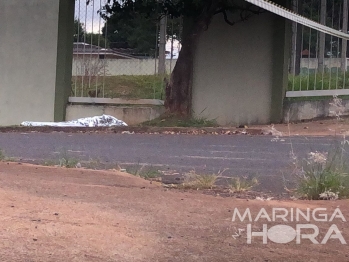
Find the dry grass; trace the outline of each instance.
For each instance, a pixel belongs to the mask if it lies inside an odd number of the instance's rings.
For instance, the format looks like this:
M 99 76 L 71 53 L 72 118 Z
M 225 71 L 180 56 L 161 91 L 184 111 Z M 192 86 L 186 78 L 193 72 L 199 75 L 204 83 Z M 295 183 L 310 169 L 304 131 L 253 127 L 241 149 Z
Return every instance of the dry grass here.
M 259 182 L 257 178 L 253 177 L 235 177 L 231 178 L 229 185 L 230 190 L 233 192 L 243 192 L 249 190 L 255 186 L 259 184 Z
M 198 174 L 194 171 L 192 171 L 187 174 L 186 174 L 184 178 L 184 182 L 180 185 L 180 188 L 187 189 L 193 189 L 197 190 L 210 189 L 214 188 L 218 177 L 219 177 L 219 174 Z

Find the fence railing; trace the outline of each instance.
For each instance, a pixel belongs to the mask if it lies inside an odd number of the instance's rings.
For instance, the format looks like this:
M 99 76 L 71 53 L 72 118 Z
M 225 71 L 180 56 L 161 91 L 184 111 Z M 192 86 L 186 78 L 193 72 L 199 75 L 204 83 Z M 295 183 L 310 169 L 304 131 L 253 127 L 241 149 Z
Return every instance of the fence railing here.
M 119 36 L 124 36 L 130 33 L 122 30 L 129 30 L 121 27 L 117 20 L 104 17 L 102 19 L 103 7 L 107 4 L 108 0 L 91 0 L 87 6 L 86 0 L 76 0 L 75 19 L 75 24 L 72 78 L 71 102 L 84 101 L 87 103 L 95 103 L 99 101 L 106 102 L 105 98 L 109 98 L 109 101 L 120 101 L 116 98 L 125 99 L 164 99 L 164 90 L 165 84 L 164 77 L 169 77 L 176 63 L 176 58 L 180 48 L 179 42 L 173 39 L 178 38 L 174 33 L 180 31 L 173 28 L 176 24 L 169 19 L 167 23 L 167 40 L 165 57 L 167 58 L 164 62 L 166 74 L 159 74 L 160 30 L 160 21 L 151 20 L 153 24 L 153 29 L 143 29 L 147 30 L 148 47 L 144 47 L 142 40 L 132 45 L 126 42 L 122 42 Z
M 349 74 L 347 74 L 348 63 L 347 54 L 347 41 L 295 23 L 293 23 L 292 30 L 292 47 L 290 59 L 289 76 L 288 88 L 285 97 L 323 96 L 349 95 Z M 344 5 L 347 0 L 329 0 L 325 1 L 321 0 L 305 0 L 303 1 L 293 0 L 293 10 L 298 13 L 310 19 L 340 31 L 347 27 L 346 23 L 347 9 Z
M 155 59 L 102 59 L 95 58 L 93 59 L 78 59 L 74 58 L 73 61 L 73 76 L 94 75 L 104 75 L 104 69 L 106 72 L 106 76 L 134 75 L 157 75 L 155 65 L 158 61 Z M 176 63 L 177 59 L 169 60 L 168 58 L 165 63 L 166 67 L 166 72 L 171 73 Z

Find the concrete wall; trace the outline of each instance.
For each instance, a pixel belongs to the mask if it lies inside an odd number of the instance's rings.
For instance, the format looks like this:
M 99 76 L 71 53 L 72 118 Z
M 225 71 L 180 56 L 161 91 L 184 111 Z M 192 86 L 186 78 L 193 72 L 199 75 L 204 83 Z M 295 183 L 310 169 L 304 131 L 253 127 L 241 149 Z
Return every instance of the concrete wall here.
M 302 58 L 301 61 L 301 68 L 317 69 L 318 67 L 318 59 L 316 58 Z M 325 58 L 324 60 L 324 64 L 326 68 L 341 68 L 341 58 Z
M 106 70 L 106 74 L 110 76 L 125 75 L 154 75 L 156 72 L 155 67 L 155 63 L 158 63 L 158 60 L 152 59 L 103 59 L 101 60 L 92 58 L 91 61 L 89 56 L 86 56 L 84 60 L 81 56 L 78 58 L 74 58 L 73 63 L 72 73 L 75 77 L 76 75 L 80 76 L 85 74 L 85 66 L 91 69 L 87 71 L 96 71 L 95 69 L 99 70 L 99 74 L 104 72 L 104 63 Z M 176 59 L 172 60 L 166 60 L 166 69 L 167 73 L 172 72 L 177 60 Z
M 106 67 L 106 73 L 111 76 L 118 75 L 151 75 L 155 74 L 155 64 L 158 60 L 150 59 L 112 59 L 100 60 L 93 57 L 90 63 L 90 58 L 87 56 L 84 61 L 81 57 L 73 59 L 73 65 L 72 72 L 73 76 L 80 76 L 85 73 L 84 68 L 86 66 L 92 68 L 100 68 L 101 71 L 104 70 L 103 63 L 105 63 Z M 308 73 L 307 69 L 317 69 L 318 63 L 318 59 L 314 58 L 302 58 L 301 63 L 302 73 Z M 325 58 L 324 63 L 326 68 L 341 68 L 341 58 Z M 171 73 L 177 61 L 177 59 L 172 59 L 172 67 L 170 60 L 166 60 L 166 67 L 167 73 Z M 260 62 L 257 56 L 256 61 L 253 57 L 253 59 L 256 63 Z
M 222 16 L 216 16 L 209 28 L 201 37 L 195 59 L 193 89 L 193 105 L 194 115 L 198 117 L 205 117 L 209 119 L 216 119 L 219 124 L 224 125 L 255 124 L 263 124 L 271 122 L 280 122 L 282 118 L 282 103 L 287 80 L 288 42 L 286 32 L 286 20 L 269 13 L 252 16 L 247 21 L 231 26 L 225 23 Z
M 74 16 L 74 0 L 0 0 L 0 101 L 0 125 L 16 125 L 26 120 L 37 121 L 55 121 L 63 120 L 71 76 L 72 31 Z
M 309 120 L 317 118 L 330 117 L 334 117 L 338 115 L 341 116 L 349 116 L 349 100 L 345 99 L 339 104 L 334 103 L 333 99 L 323 99 L 325 100 L 311 101 L 284 101 L 284 117 L 283 121 L 286 123 L 296 121 Z
M 97 115 L 107 114 L 115 117 L 125 122 L 129 125 L 135 125 L 147 121 L 154 119 L 160 116 L 165 110 L 163 106 L 145 106 L 147 105 L 139 106 L 124 106 L 102 105 L 75 105 L 71 104 L 67 106 L 66 119 L 68 120 L 72 120 L 84 117 L 99 116 Z

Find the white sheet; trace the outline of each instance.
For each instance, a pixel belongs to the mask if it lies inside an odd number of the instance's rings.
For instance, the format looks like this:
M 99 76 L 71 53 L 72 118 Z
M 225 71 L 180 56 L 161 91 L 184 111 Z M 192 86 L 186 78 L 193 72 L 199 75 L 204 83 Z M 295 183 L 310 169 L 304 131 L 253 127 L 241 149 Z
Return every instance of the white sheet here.
M 101 115 L 103 116 L 98 116 L 82 118 L 75 120 L 63 122 L 36 122 L 26 121 L 21 123 L 22 126 L 31 126 L 36 127 L 41 126 L 62 127 L 107 127 L 122 126 L 126 126 L 128 125 L 124 122 L 112 116 L 108 115 Z

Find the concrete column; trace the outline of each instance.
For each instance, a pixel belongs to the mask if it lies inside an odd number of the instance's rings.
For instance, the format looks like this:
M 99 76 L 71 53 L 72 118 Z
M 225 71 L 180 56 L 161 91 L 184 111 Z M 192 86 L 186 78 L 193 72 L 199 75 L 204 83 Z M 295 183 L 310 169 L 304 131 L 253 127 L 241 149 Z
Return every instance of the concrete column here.
M 279 123 L 282 121 L 284 112 L 283 111 L 283 103 L 285 96 L 286 90 L 288 83 L 288 67 L 291 47 L 292 31 L 292 22 L 281 17 L 273 14 L 273 31 L 272 40 L 273 50 L 271 58 L 273 62 L 272 71 L 272 83 L 270 111 L 270 123 Z M 282 4 L 282 1 L 274 1 L 277 3 Z
M 72 46 L 75 0 L 0 0 L 0 109 L 0 125 L 17 125 L 24 121 L 60 121 L 64 120 L 66 104 L 71 87 L 72 57 Z
M 225 22 L 222 15 L 215 16 L 208 30 L 201 35 L 195 58 L 193 85 L 193 106 L 194 116 L 217 120 L 220 125 L 263 124 L 282 122 L 283 100 L 287 83 L 289 48 L 291 37 L 286 31 L 290 31 L 291 27 L 286 25 L 286 20 L 271 13 L 267 12 L 259 15 L 254 15 L 246 21 L 230 26 Z M 231 21 L 239 21 L 239 13 L 230 15 Z

